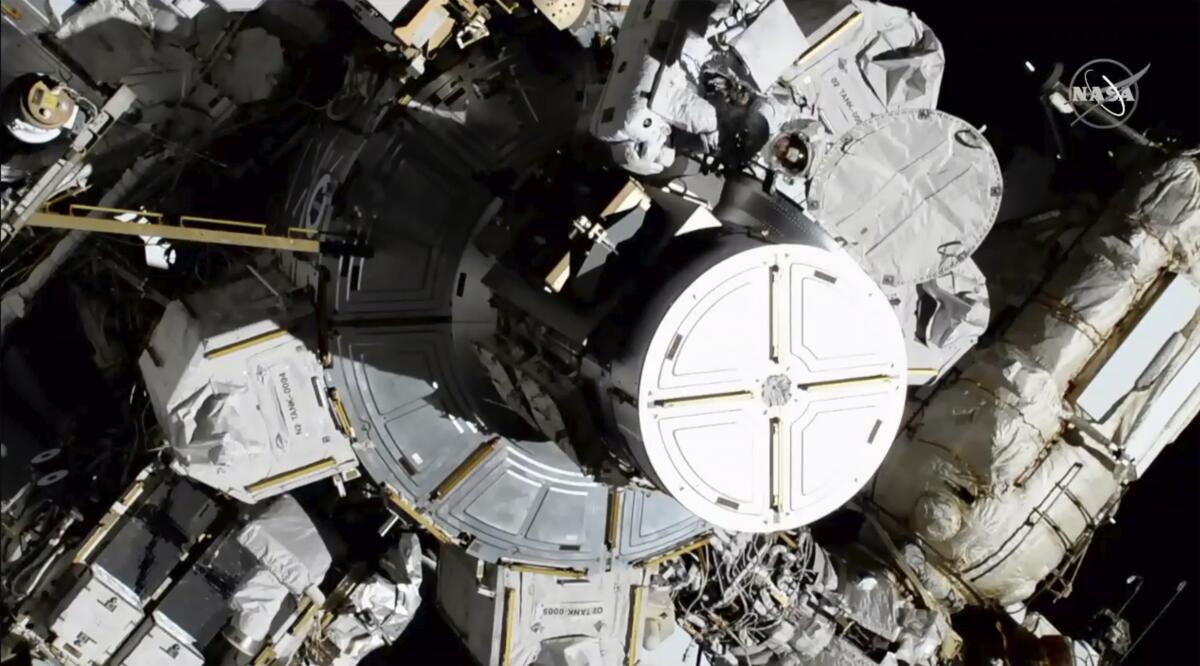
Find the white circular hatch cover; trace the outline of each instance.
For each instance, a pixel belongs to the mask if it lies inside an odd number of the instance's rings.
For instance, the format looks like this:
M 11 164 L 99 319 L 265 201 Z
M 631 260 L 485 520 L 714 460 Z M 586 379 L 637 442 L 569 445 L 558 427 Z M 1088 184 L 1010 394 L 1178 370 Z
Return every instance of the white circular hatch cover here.
M 999 210 L 1004 182 L 995 152 L 980 132 L 965 121 L 940 111 L 911 109 L 875 116 L 848 131 L 816 166 L 808 204 L 818 220 L 873 277 L 884 284 L 914 284 L 945 275 L 972 255 L 992 227 Z
M 847 502 L 878 468 L 898 428 L 905 400 L 906 349 L 895 313 L 875 283 L 848 256 L 814 247 L 794 245 L 766 245 L 736 254 L 710 267 L 673 302 L 655 331 L 642 368 L 639 386 L 639 421 L 645 453 L 662 487 L 695 514 L 721 528 L 759 532 L 789 529 L 815 521 Z

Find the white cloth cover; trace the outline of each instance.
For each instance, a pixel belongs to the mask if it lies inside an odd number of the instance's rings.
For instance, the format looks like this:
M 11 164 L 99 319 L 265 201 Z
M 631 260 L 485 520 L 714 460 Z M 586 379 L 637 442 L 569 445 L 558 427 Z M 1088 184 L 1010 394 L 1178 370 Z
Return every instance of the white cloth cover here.
M 1067 555 L 1069 546 L 1107 517 L 1123 483 L 1132 478 L 1131 463 L 1111 453 L 1107 444 L 1120 448 L 1123 435 L 1137 422 L 1147 403 L 1200 343 L 1200 322 L 1193 322 L 1182 332 L 1186 340 L 1172 347 L 1174 358 L 1155 362 L 1165 368 L 1101 424 L 1085 424 L 1071 402 L 1073 381 L 1111 347 L 1104 344 L 1139 307 L 1166 271 L 1196 274 L 1200 245 L 1200 173 L 1193 158 L 1179 157 L 1147 171 L 1121 192 L 1051 275 L 1050 279 L 990 348 L 973 352 L 962 362 L 963 374 L 937 390 L 891 451 L 877 475 L 872 499 L 902 524 L 892 524 L 902 538 L 908 528 L 924 538 L 933 552 L 929 561 L 967 584 L 964 597 L 1007 604 L 1027 598 Z M 1173 438 L 1178 430 L 1166 429 L 1158 438 Z
M 998 161 L 988 141 L 971 124 L 942 112 L 924 110 L 901 110 L 879 115 L 853 127 L 829 149 L 816 166 L 808 193 L 809 209 L 818 222 L 882 285 L 899 285 L 930 281 L 950 273 L 976 250 L 993 225 L 1001 202 L 1002 178 Z M 927 286 L 943 297 L 948 283 L 939 288 L 937 284 Z M 943 306 L 957 305 L 968 312 L 971 305 L 946 302 Z
M 737 61 L 761 97 L 753 106 L 767 121 L 772 136 L 788 122 L 800 120 L 819 122 L 829 137 L 838 136 L 861 121 L 889 110 L 935 107 L 944 64 L 943 48 L 930 31 L 907 10 L 872 2 L 854 2 L 854 11 L 863 15 L 856 23 L 816 49 L 812 58 L 804 54 L 837 26 L 806 36 L 785 0 L 750 1 L 724 0 L 717 3 L 700 26 L 688 10 L 702 6 L 685 0 L 635 0 L 628 9 L 616 42 L 614 71 L 607 84 L 591 128 L 594 136 L 610 145 L 614 160 L 629 171 L 644 175 L 659 173 L 676 159 L 671 134 L 673 128 L 699 137 L 707 149 L 720 144 L 716 107 L 701 95 L 702 70 L 715 62 L 718 69 L 731 69 L 721 62 Z M 661 33 L 679 35 L 678 57 L 664 61 L 661 57 Z
M 213 468 L 220 473 L 243 479 L 253 480 L 261 477 L 269 468 L 271 455 L 265 430 L 255 412 L 258 408 L 257 399 L 245 385 L 213 382 L 205 384 L 171 410 L 168 423 L 177 465 L 181 466 L 185 474 L 194 474 L 202 468 Z
M 256 645 L 264 640 L 270 631 L 273 622 L 289 593 L 287 588 L 267 568 L 260 568 L 250 575 L 235 592 L 230 601 L 230 608 L 235 612 L 230 624 Z
M 542 642 L 541 651 L 532 666 L 605 666 L 605 662 L 598 639 L 590 637 L 565 637 L 552 639 Z
M 990 312 L 986 280 L 974 262 L 968 259 L 956 266 L 954 270 L 929 282 L 921 283 L 916 289 L 932 299 L 934 306 L 920 334 L 928 346 L 947 351 L 952 356 L 954 351 L 964 351 L 972 346 L 987 328 Z
M 312 521 L 296 500 L 289 495 L 282 495 L 271 502 L 267 509 L 238 533 L 237 542 L 244 547 L 294 595 L 311 594 L 323 579 L 331 563 L 331 556 Z

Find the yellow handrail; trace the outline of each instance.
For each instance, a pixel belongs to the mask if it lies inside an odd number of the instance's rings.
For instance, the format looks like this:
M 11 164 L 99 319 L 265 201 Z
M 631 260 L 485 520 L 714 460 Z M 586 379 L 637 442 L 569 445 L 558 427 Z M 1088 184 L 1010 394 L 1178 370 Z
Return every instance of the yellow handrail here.
M 68 216 L 79 216 L 76 211 L 101 212 L 116 215 L 129 214 L 153 219 L 149 224 L 168 224 L 163 213 L 151 211 L 96 206 L 84 204 L 73 203 L 68 206 Z M 178 217 L 178 226 L 188 228 L 188 222 L 224 226 L 254 229 L 261 235 L 267 235 L 268 225 L 261 223 L 188 215 Z M 285 237 L 294 238 L 298 236 L 311 238 L 318 236 L 323 232 L 318 229 L 291 226 L 286 229 Z M 70 192 L 44 205 L 43 209 L 47 212 L 50 205 L 71 196 Z
M 179 226 L 186 227 L 185 222 L 197 222 L 218 225 L 257 229 L 262 235 L 266 235 L 267 225 L 260 223 L 255 223 L 238 221 L 223 219 L 192 216 L 181 216 L 179 219 Z
M 104 212 L 116 214 L 130 214 L 143 217 L 156 218 L 162 224 L 163 214 L 158 212 L 96 206 L 74 203 L 69 205 L 68 212 L 69 215 L 76 216 L 75 209 L 97 212 Z
M 66 215 L 39 211 L 30 216 L 28 224 L 35 227 L 54 228 L 126 235 L 160 237 L 164 239 L 230 245 L 287 251 L 321 253 L 321 241 L 311 236 L 306 238 L 289 235 L 268 235 L 266 225 L 208 218 L 187 217 L 180 220 L 200 221 L 225 225 L 225 228 L 168 224 L 161 221 L 161 214 L 117 209 L 99 209 L 105 212 L 154 217 L 156 221 L 145 224 L 134 221 L 124 221 L 104 216 L 92 217 L 72 214 Z M 100 207 L 86 207 L 76 204 L 72 208 L 86 210 Z M 244 231 L 234 230 L 233 226 L 253 230 Z

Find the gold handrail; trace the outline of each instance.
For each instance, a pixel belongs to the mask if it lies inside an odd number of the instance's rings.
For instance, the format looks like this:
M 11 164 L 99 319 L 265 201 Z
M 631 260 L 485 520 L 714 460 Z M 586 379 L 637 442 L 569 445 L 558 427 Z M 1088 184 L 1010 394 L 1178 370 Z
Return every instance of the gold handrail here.
M 187 228 L 186 222 L 197 222 L 222 226 L 226 226 L 257 229 L 261 235 L 266 235 L 267 225 L 260 223 L 254 223 L 223 219 L 192 216 L 182 216 L 178 218 L 179 226 Z
M 78 209 L 96 212 L 104 212 L 116 214 L 130 214 L 138 216 L 158 219 L 162 224 L 163 214 L 158 212 L 106 207 L 72 203 L 68 208 L 68 215 L 77 216 L 75 212 Z

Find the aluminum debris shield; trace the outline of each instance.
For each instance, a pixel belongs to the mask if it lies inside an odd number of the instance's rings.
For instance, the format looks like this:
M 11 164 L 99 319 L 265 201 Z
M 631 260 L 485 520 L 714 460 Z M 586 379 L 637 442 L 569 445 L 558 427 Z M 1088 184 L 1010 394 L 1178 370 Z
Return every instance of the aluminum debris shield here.
M 809 211 L 881 285 L 922 283 L 947 273 L 973 253 L 995 222 L 1003 190 L 998 160 L 986 139 L 966 122 L 942 112 L 922 109 L 881 115 L 860 124 L 835 143 L 818 166 L 809 195 Z
M 726 529 L 756 532 L 790 529 L 814 521 L 842 505 L 868 480 L 882 460 L 897 429 L 905 400 L 906 350 L 897 319 L 877 285 L 846 255 L 806 245 L 767 245 L 740 252 L 712 266 L 679 295 L 656 328 L 639 381 L 639 418 L 644 452 L 661 487 L 699 517 Z

